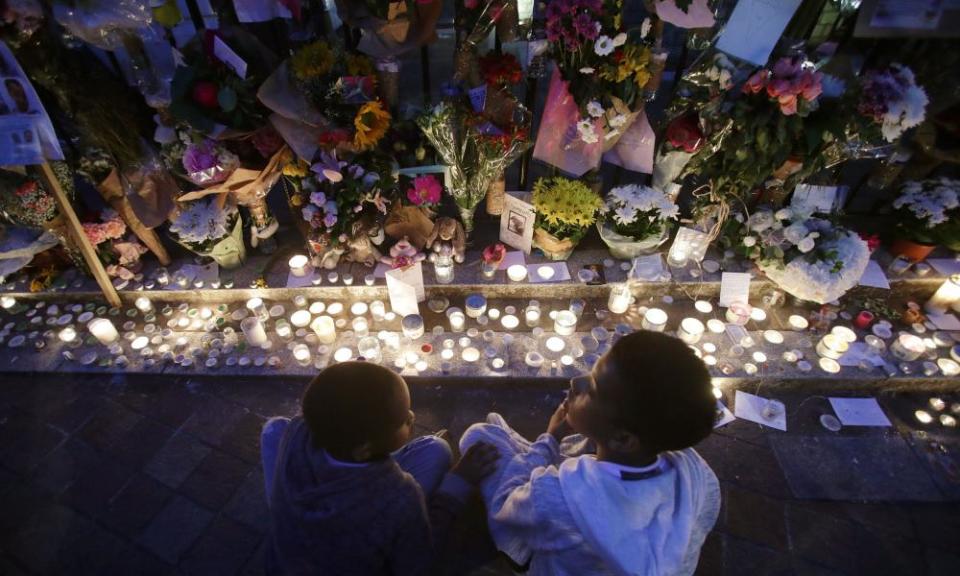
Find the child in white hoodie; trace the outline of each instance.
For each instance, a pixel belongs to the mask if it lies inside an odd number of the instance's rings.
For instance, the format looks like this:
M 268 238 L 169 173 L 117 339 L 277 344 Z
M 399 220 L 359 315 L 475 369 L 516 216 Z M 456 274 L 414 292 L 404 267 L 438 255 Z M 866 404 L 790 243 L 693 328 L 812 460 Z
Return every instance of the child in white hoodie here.
M 568 396 L 551 418 L 546 432 L 532 444 L 511 429 L 498 414 L 489 415 L 486 423 L 472 425 L 460 440 L 461 452 L 481 441 L 496 445 L 501 459 L 496 472 L 481 484 L 494 543 L 517 564 L 529 564 L 528 576 L 669 576 L 694 574 L 703 542 L 716 521 L 720 505 L 719 482 L 705 461 L 691 448 L 712 432 L 716 405 L 707 368 L 685 343 L 660 333 L 643 331 L 624 336 L 599 360 L 589 375 L 572 379 Z M 578 448 L 593 443 L 597 453 L 567 457 L 576 437 L 564 438 L 570 431 L 583 435 Z

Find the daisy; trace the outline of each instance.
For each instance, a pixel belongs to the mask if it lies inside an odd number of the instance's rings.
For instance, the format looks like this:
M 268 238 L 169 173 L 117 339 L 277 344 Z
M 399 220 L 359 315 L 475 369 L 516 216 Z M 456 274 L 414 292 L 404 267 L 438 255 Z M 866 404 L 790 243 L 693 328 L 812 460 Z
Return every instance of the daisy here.
M 614 41 L 609 37 L 605 35 L 601 35 L 595 42 L 595 53 L 600 56 L 606 56 L 612 53 L 614 49 Z
M 594 100 L 587 104 L 587 111 L 590 116 L 596 118 L 602 117 L 604 114 L 604 110 L 602 106 L 599 101 Z

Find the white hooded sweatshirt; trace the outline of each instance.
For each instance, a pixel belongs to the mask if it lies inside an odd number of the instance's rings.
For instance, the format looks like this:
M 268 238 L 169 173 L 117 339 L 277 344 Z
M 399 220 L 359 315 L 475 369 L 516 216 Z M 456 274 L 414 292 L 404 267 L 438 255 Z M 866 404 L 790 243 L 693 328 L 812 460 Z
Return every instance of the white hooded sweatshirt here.
M 705 461 L 692 449 L 661 454 L 654 465 L 641 469 L 629 468 L 583 456 L 562 460 L 556 440 L 545 434 L 531 445 L 528 452 L 515 455 L 501 475 L 490 503 L 491 532 L 499 548 L 520 564 L 530 561 L 529 576 L 671 576 L 692 575 L 696 569 L 701 546 L 716 520 L 720 505 L 720 489 L 716 477 Z

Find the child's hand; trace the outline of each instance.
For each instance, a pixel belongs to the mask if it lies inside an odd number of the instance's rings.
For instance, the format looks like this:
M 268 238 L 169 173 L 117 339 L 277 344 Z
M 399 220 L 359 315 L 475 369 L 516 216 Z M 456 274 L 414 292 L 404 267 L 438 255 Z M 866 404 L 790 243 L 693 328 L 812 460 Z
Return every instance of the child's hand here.
M 547 427 L 546 432 L 554 437 L 558 442 L 564 437 L 570 434 L 572 430 L 566 420 L 567 410 L 567 404 L 565 399 L 558 407 L 551 417 Z
M 495 471 L 499 455 L 497 449 L 492 445 L 482 442 L 472 445 L 453 467 L 451 473 L 456 474 L 471 484 L 477 485 L 486 477 Z

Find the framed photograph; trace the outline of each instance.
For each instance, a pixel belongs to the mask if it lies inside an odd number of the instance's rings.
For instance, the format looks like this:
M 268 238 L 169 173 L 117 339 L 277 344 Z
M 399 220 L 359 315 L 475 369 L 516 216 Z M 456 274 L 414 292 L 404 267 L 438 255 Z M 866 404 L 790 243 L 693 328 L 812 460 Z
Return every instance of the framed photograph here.
M 526 201 L 527 195 L 521 192 L 506 192 L 503 212 L 501 216 L 500 231 L 500 241 L 527 254 L 531 253 L 535 216 L 533 205 Z

